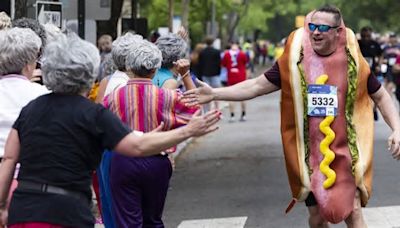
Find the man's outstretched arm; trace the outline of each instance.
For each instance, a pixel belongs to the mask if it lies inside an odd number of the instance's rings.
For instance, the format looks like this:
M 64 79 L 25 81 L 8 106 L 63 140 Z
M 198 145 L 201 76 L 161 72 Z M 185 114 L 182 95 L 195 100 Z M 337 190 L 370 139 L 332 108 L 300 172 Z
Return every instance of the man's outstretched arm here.
M 192 90 L 188 91 L 184 93 L 184 101 L 189 105 L 193 105 L 204 104 L 214 100 L 238 101 L 242 101 L 251 99 L 261 95 L 267 94 L 275 91 L 280 88 L 272 83 L 262 74 L 256 78 L 244 81 L 235 85 L 227 87 L 219 88 L 212 88 L 205 83 L 199 82 L 202 87 Z

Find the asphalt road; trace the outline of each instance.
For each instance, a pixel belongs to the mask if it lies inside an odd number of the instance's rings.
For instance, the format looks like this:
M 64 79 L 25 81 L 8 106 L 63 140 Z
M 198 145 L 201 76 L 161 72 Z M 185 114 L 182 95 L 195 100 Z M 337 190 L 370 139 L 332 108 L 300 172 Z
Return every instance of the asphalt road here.
M 177 167 L 172 178 L 164 213 L 164 220 L 166 227 L 192 228 L 235 227 L 243 227 L 230 225 L 208 225 L 184 226 L 182 221 L 204 219 L 240 217 L 246 218 L 244 227 L 250 228 L 257 227 L 307 227 L 307 210 L 304 203 L 298 203 L 287 216 L 284 212 L 291 199 L 284 162 L 280 135 L 279 92 L 273 94 L 260 97 L 248 102 L 248 121 L 228 123 L 228 111 L 224 111 L 225 117 L 220 124 L 220 130 L 207 136 L 196 139 L 179 156 L 177 160 Z M 399 163 L 393 160 L 386 148 L 386 141 L 390 131 L 381 118 L 375 125 L 375 167 L 374 191 L 368 207 L 379 207 L 400 205 L 400 179 L 398 175 L 400 168 Z M 332 227 L 345 227 L 342 223 Z

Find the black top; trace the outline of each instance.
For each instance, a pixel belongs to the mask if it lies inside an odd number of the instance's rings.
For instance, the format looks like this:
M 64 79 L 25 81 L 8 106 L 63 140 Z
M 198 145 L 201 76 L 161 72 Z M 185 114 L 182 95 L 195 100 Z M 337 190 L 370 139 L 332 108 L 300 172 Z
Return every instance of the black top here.
M 23 109 L 13 126 L 18 132 L 20 143 L 20 152 L 19 161 L 21 165 L 18 180 L 51 185 L 82 193 L 87 196 L 87 202 L 70 196 L 22 190 L 17 189 L 14 193 L 9 211 L 9 224 L 28 222 L 46 222 L 71 227 L 94 227 L 94 220 L 89 203 L 91 199 L 91 178 L 93 172 L 99 164 L 104 149 L 112 149 L 131 131 L 115 115 L 101 105 L 94 103 L 79 95 L 65 95 L 52 93 L 40 97 L 32 101 Z
M 198 68 L 200 76 L 218 76 L 220 75 L 221 67 L 221 58 L 220 51 L 216 49 L 211 46 L 208 46 L 200 52 L 199 59 L 199 64 Z
M 376 41 L 372 40 L 360 40 L 358 41 L 362 55 L 364 56 L 371 68 L 375 73 L 375 67 L 378 65 L 377 58 L 378 57 L 382 55 L 382 50 L 380 46 Z
M 269 69 L 264 73 L 264 75 L 267 79 L 269 81 L 276 86 L 280 88 L 281 88 L 281 81 L 279 67 L 278 62 L 274 62 L 276 63 Z M 371 72 L 370 76 L 368 78 L 367 85 L 367 89 L 369 94 L 372 94 L 378 91 L 378 90 L 381 86 L 381 84 L 376 77 L 374 73 Z

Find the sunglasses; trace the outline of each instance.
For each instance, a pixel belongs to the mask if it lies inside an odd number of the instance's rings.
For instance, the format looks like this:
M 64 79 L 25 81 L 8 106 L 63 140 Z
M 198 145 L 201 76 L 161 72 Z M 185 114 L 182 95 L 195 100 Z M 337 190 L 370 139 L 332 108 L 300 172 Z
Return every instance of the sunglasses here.
M 326 32 L 330 30 L 330 29 L 334 29 L 340 27 L 338 26 L 331 26 L 322 24 L 318 25 L 318 24 L 309 23 L 308 26 L 309 30 L 312 32 L 314 32 L 317 28 L 318 30 L 318 31 L 322 32 Z

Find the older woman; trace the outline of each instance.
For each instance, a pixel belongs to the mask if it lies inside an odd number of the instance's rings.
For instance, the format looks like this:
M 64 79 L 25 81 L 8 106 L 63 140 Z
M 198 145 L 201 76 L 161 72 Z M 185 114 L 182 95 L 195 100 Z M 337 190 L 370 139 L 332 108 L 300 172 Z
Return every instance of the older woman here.
M 130 79 L 127 85 L 115 91 L 105 98 L 104 105 L 119 116 L 127 124 L 133 129 L 144 132 L 149 132 L 158 126 L 161 122 L 165 122 L 164 131 L 186 125 L 196 109 L 186 107 L 179 99 L 180 95 L 176 90 L 164 89 L 153 85 L 151 80 L 158 69 L 161 65 L 162 57 L 161 53 L 155 45 L 147 41 L 143 42 L 130 52 L 126 60 L 126 66 Z M 122 228 L 147 227 L 163 227 L 162 213 L 172 169 L 171 164 L 165 153 L 160 150 L 160 154 L 144 158 L 133 158 L 118 154 L 113 154 L 110 170 L 110 184 L 111 188 L 116 227 Z M 189 70 L 189 60 L 178 60 L 175 67 L 178 73 L 183 75 Z
M 112 44 L 111 55 L 112 59 L 117 69 L 112 75 L 101 80 L 98 95 L 97 93 L 96 103 L 102 103 L 104 97 L 110 93 L 117 88 L 125 86 L 129 78 L 126 73 L 125 62 L 127 54 L 128 55 L 132 45 L 136 45 L 143 41 L 143 37 L 139 35 L 134 35 L 131 33 L 126 33 L 126 34 L 116 39 Z
M 23 108 L 8 137 L 2 166 L 0 168 L 0 211 L 1 225 L 6 224 L 7 210 L 5 209 L 6 199 L 15 165 L 18 159 L 21 164 L 21 170 L 18 178 L 19 184 L 13 195 L 9 209 L 8 222 L 8 227 L 94 227 L 94 219 L 90 209 L 91 195 L 90 185 L 92 172 L 98 166 L 103 150 L 107 148 L 128 156 L 143 156 L 156 154 L 160 151 L 184 140 L 191 136 L 203 135 L 216 129 L 213 125 L 219 119 L 215 113 L 209 113 L 202 117 L 196 116 L 183 128 L 167 132 L 154 132 L 138 137 L 115 116 L 103 107 L 88 100 L 86 96 L 94 80 L 95 70 L 99 64 L 100 60 L 96 47 L 74 35 L 69 37 L 62 36 L 55 42 L 50 43 L 47 47 L 44 54 L 45 60 L 43 68 L 44 83 L 54 92 L 35 99 Z
M 42 73 L 40 69 L 41 67 L 40 63 L 42 58 L 41 57 L 45 47 L 47 43 L 47 35 L 44 26 L 42 25 L 36 20 L 29 18 L 21 18 L 12 22 L 12 27 L 27 28 L 28 28 L 35 32 L 37 36 L 41 39 L 41 44 L 40 51 L 38 55 L 39 57 L 37 63 L 36 69 L 33 73 L 33 78 L 32 76 L 31 81 L 41 84 L 43 84 L 42 75 Z
M 186 53 L 187 46 L 185 41 L 180 35 L 170 33 L 161 37 L 157 39 L 156 44 L 162 54 L 162 62 L 161 67 L 154 76 L 152 80 L 154 85 L 164 88 L 174 89 L 178 89 L 178 83 L 177 79 L 179 75 L 176 68 L 176 61 L 185 57 Z M 191 78 L 192 77 L 184 77 L 190 74 L 189 70 L 180 75 L 187 90 L 195 88 L 195 86 Z
M 0 117 L 0 160 L 4 154 L 4 149 L 7 137 L 12 125 L 17 118 L 22 108 L 32 100 L 39 96 L 49 92 L 45 87 L 35 83 L 31 83 L 29 80 L 32 76 L 36 66 L 37 59 L 41 45 L 41 40 L 32 30 L 25 28 L 14 28 L 6 30 L 0 31 Z

